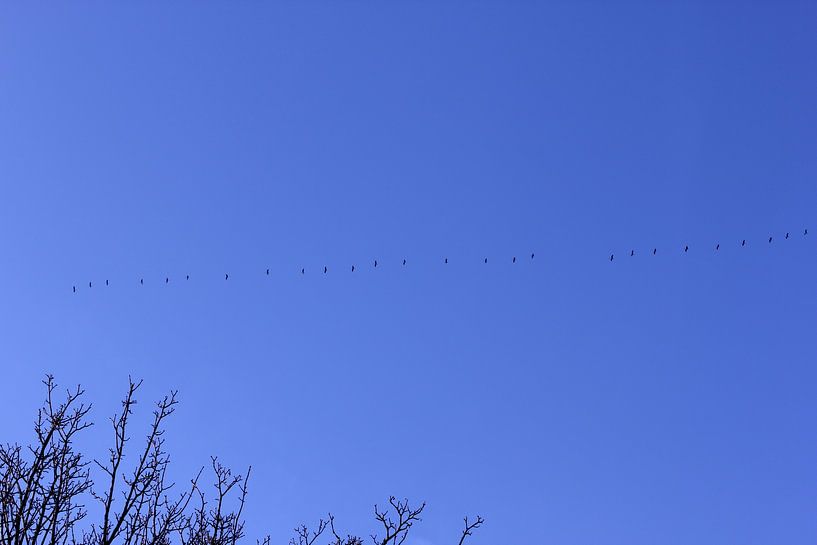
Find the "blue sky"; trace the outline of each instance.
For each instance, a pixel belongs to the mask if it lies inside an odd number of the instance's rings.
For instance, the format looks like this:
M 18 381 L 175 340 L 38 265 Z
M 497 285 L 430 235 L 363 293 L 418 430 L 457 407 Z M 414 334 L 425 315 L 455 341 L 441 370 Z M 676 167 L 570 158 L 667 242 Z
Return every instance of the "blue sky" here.
M 804 3 L 705 3 L 361 2 L 85 3 L 51 6 L 4 3 L 0 14 L 0 440 L 25 441 L 49 371 L 64 385 L 84 384 L 99 422 L 85 440 L 101 456 L 110 435 L 103 422 L 117 407 L 129 374 L 146 379 L 141 405 L 176 387 L 183 401 L 167 436 L 181 481 L 214 454 L 235 468 L 254 465 L 247 528 L 252 538 L 266 532 L 285 543 L 293 526 L 333 510 L 346 530 L 369 535 L 371 504 L 393 494 L 430 502 L 414 544 L 452 544 L 464 514 L 481 513 L 488 521 L 472 543 L 624 544 L 813 543 L 817 535 L 817 290 L 817 100 L 817 7 Z

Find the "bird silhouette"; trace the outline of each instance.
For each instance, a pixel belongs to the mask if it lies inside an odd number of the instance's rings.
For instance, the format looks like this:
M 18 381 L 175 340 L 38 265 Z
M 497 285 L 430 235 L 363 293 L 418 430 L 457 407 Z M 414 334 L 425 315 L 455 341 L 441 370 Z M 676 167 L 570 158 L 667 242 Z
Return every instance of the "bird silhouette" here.
M 226 281 L 229 277 L 229 276 L 226 272 L 225 274 L 225 279 Z
M 484 264 L 485 262 L 487 265 L 488 260 L 486 257 L 484 260 Z
M 609 260 L 610 258 L 611 263 L 612 262 L 614 258 L 614 254 L 611 254 Z
M 72 286 L 73 293 L 76 293 L 76 286 Z
M 143 278 L 140 278 L 140 285 L 143 285 Z
M 89 288 L 93 287 L 92 286 L 92 282 L 89 282 Z
M 516 258 L 515 255 L 512 259 L 512 263 L 516 263 Z
M 353 264 L 351 267 L 351 272 L 354 272 L 355 271 L 355 267 Z
M 374 267 L 377 267 L 378 265 L 378 264 L 377 260 L 374 260 Z
M 324 274 L 326 274 L 328 269 L 325 265 L 324 270 Z
M 445 261 L 444 261 L 446 265 L 448 262 L 448 258 L 445 258 Z
M 770 243 L 772 242 L 772 238 L 774 238 L 770 236 L 768 240 L 769 244 Z
M 745 246 L 746 242 L 745 238 L 744 240 L 742 240 L 741 246 Z
M 305 269 L 303 268 L 302 267 L 301 272 L 302 275 L 305 274 Z
M 169 279 L 170 278 L 166 277 L 166 284 L 169 283 Z
M 191 276 L 187 275 L 186 276 L 186 280 L 189 280 L 189 277 Z
M 804 236 L 808 234 L 808 230 L 807 227 L 804 231 Z
M 534 259 L 534 255 L 536 254 L 532 253 L 531 254 L 531 259 Z
M 688 246 L 687 244 L 684 249 L 684 252 L 687 252 L 689 247 Z
M 785 236 L 785 239 L 788 239 L 790 234 L 790 233 L 787 232 Z
M 270 274 L 270 270 L 268 267 L 266 270 L 266 275 L 269 275 Z
M 405 266 L 407 261 L 405 260 L 407 259 L 403 259 L 402 264 L 404 266 Z
M 105 284 L 107 286 L 109 285 L 109 281 L 110 280 L 106 279 Z
M 715 249 L 718 250 L 719 250 L 719 245 L 720 247 L 719 243 L 717 243 Z
M 631 257 L 634 256 L 634 250 L 631 250 L 631 254 L 630 255 Z
M 657 248 L 654 248 L 652 253 L 654 254 L 652 255 L 656 255 L 657 251 Z

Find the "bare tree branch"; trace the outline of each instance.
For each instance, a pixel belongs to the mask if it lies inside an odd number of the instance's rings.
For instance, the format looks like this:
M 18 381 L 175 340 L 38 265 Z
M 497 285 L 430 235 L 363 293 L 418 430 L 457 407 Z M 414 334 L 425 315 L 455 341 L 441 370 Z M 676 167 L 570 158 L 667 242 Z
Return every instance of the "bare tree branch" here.
M 468 517 L 464 517 L 464 529 L 462 532 L 458 545 L 463 545 L 467 537 L 471 536 L 473 531 L 481 526 L 484 522 L 484 520 L 481 516 L 477 515 L 476 520 L 469 524 Z
M 174 493 L 174 483 L 167 478 L 170 458 L 165 449 L 165 421 L 176 411 L 177 393 L 171 392 L 157 403 L 144 441 L 130 465 L 130 423 L 142 382 L 129 379 L 121 411 L 110 419 L 113 443 L 104 462 L 94 459 L 93 463 L 102 476 L 100 493 L 94 486 L 90 474 L 91 465 L 74 447 L 75 435 L 92 425 L 85 420 L 92 406 L 81 403 L 84 392 L 80 387 L 67 391 L 62 402 L 55 400 L 56 384 L 50 375 L 45 378 L 46 397 L 34 423 L 35 442 L 26 449 L 17 444 L 0 445 L 0 545 L 237 545 L 245 536 L 243 516 L 247 498 L 251 466 L 244 476 L 235 474 L 212 456 L 210 465 L 213 482 L 210 495 L 201 486 L 203 467 L 184 490 Z M 381 530 L 371 536 L 374 545 L 403 545 L 425 508 L 425 502 L 414 508 L 409 502 L 391 496 L 385 509 L 374 506 L 374 517 Z M 330 513 L 327 519 L 320 519 L 313 530 L 303 524 L 296 528 L 289 545 L 322 545 L 321 538 L 331 531 L 328 545 L 363 545 L 363 539 L 353 534 L 341 535 L 336 529 L 334 516 Z M 89 498 L 98 501 L 100 520 L 83 529 L 77 526 L 88 514 L 84 501 Z M 458 545 L 462 545 L 484 521 L 478 516 L 472 523 L 466 518 Z M 256 545 L 271 545 L 271 537 L 265 536 Z

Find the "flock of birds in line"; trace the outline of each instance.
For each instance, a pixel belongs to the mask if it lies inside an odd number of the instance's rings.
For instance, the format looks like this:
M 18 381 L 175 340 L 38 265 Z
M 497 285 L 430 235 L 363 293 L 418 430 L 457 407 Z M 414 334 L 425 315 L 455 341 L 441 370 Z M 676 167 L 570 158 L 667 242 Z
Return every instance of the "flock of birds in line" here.
M 682 252 L 686 253 L 689 251 L 689 245 L 685 245 Z M 739 245 L 744 248 L 747 242 L 744 238 Z M 374 259 L 373 264 L 374 269 L 378 267 L 378 260 Z M 609 259 L 610 262 L 614 261 L 615 254 L 610 254 Z M 717 243 L 714 248 L 715 251 L 720 250 L 720 243 Z M 653 248 L 650 254 L 657 255 L 657 248 Z M 517 263 L 517 257 L 513 256 L 511 262 L 513 264 Z M 635 250 L 630 250 L 629 257 L 635 256 Z M 773 237 L 769 235 L 768 240 L 769 245 L 773 242 Z M 402 259 L 402 266 L 407 266 L 407 259 Z M 356 266 L 351 264 L 351 272 L 356 272 Z M 303 275 L 306 273 L 306 269 L 301 267 L 300 274 Z M 324 265 L 323 270 L 324 274 L 328 273 L 328 267 Z M 169 284 L 171 278 L 165 277 L 165 284 Z M 783 238 L 790 239 L 790 234 L 788 231 Z M 144 278 L 140 278 L 139 284 L 144 286 Z M 229 280 L 229 273 L 225 273 L 224 280 Z M 187 282 L 191 279 L 189 274 L 184 277 Z M 88 287 L 93 288 L 93 282 L 89 280 Z M 535 254 L 530 253 L 530 260 L 534 260 Z M 803 236 L 808 235 L 808 229 L 804 229 Z M 75 284 L 72 288 L 74 293 L 78 292 Z M 488 259 L 486 256 L 483 261 L 484 265 L 488 263 Z M 270 269 L 266 268 L 266 276 L 270 275 Z M 448 258 L 444 258 L 444 265 L 449 263 Z M 109 286 L 109 281 L 107 278 L 104 285 Z
M 747 242 L 746 239 L 742 239 L 740 246 L 745 247 Z M 770 245 L 773 241 L 773 236 L 768 236 L 768 242 Z M 689 245 L 685 245 L 683 251 L 685 253 L 689 251 Z M 716 251 L 720 250 L 720 243 L 717 243 L 714 248 Z M 610 254 L 609 260 L 612 262 L 614 260 L 615 254 Z M 789 239 L 791 233 L 787 232 L 784 237 L 784 239 Z M 657 248 L 653 248 L 651 254 L 656 255 L 657 253 Z M 631 257 L 635 255 L 635 250 L 631 250 L 629 254 Z M 808 229 L 804 229 L 803 236 L 808 235 Z
M 328 266 L 323 266 L 323 272 L 325 275 L 329 271 Z M 299 273 L 303 276 L 306 272 L 306 268 L 301 268 Z M 379 263 L 376 259 L 373 262 L 373 267 L 377 268 Z M 511 262 L 513 264 L 517 263 L 517 257 L 513 256 Z M 351 272 L 355 272 L 357 270 L 355 265 L 351 265 Z M 404 258 L 402 261 L 402 266 L 406 266 L 408 261 Z M 164 284 L 168 284 L 170 282 L 170 278 L 166 276 Z M 229 273 L 225 273 L 224 280 L 229 280 Z M 140 285 L 144 285 L 144 278 L 140 278 L 139 283 Z M 535 256 L 535 252 L 530 254 L 530 259 L 533 260 Z M 89 288 L 93 288 L 93 283 L 92 281 L 87 284 Z M 75 284 L 72 289 L 74 293 L 78 292 Z M 270 269 L 266 268 L 266 276 L 270 275 Z M 448 264 L 449 262 L 448 258 L 444 258 L 444 264 Z M 185 276 L 185 280 L 190 280 L 190 276 L 189 274 Z M 488 257 L 484 258 L 484 264 L 488 263 Z M 109 280 L 105 279 L 105 285 L 109 286 Z

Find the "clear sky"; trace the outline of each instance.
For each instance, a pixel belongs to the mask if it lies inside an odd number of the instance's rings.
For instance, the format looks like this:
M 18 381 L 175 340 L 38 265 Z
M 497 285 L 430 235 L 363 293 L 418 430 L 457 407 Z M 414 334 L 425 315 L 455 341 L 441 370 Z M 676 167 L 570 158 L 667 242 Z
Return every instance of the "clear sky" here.
M 2 3 L 0 20 L 0 441 L 25 441 L 42 394 L 41 377 L 51 371 L 63 385 L 84 384 L 100 424 L 86 438 L 99 457 L 110 435 L 103 422 L 117 407 L 129 374 L 146 379 L 140 407 L 174 387 L 183 401 L 167 436 L 181 480 L 214 454 L 233 467 L 255 466 L 247 526 L 251 539 L 268 531 L 282 544 L 293 526 L 334 509 L 345 530 L 368 534 L 371 504 L 393 494 L 430 502 L 414 545 L 453 544 L 463 515 L 480 513 L 488 520 L 472 544 L 814 544 L 817 537 L 817 8 L 815 2 L 720 3 L 351 2 Z

